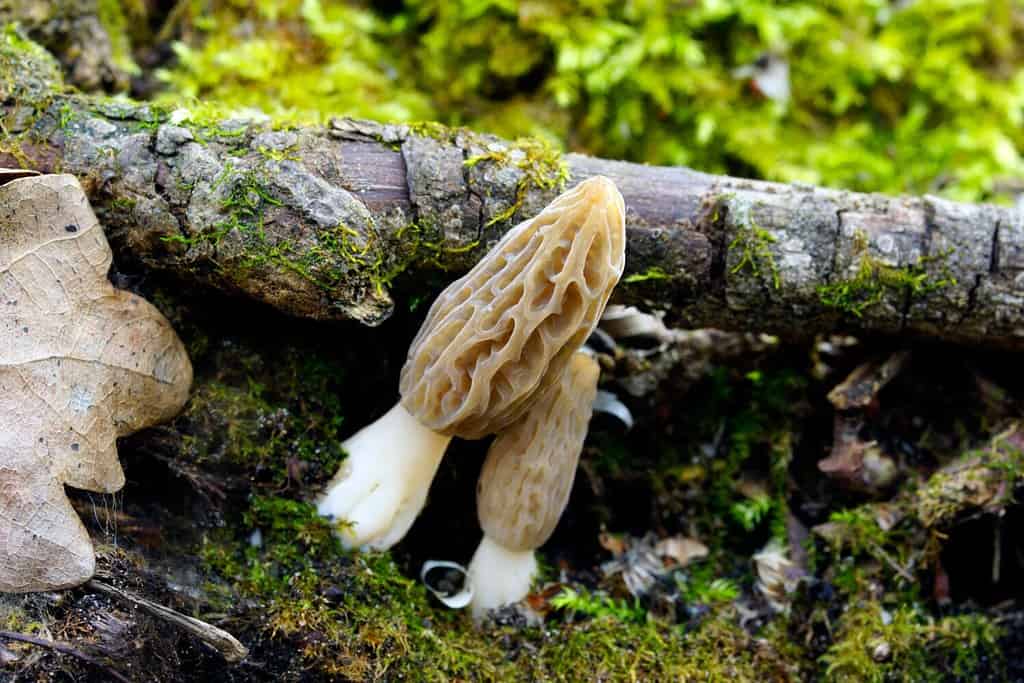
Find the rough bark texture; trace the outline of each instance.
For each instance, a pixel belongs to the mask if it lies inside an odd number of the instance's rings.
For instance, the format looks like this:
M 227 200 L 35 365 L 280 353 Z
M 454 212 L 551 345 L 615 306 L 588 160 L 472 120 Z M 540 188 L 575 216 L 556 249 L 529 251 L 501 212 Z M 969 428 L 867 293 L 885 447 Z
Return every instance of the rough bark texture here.
M 127 41 L 123 26 L 105 26 L 99 0 L 8 0 L 0 5 L 0 24 L 17 21 L 33 40 L 44 46 L 59 59 L 69 81 L 81 90 L 94 91 L 102 89 L 125 90 L 129 84 L 129 75 L 117 58 L 113 35 L 119 40 Z M 121 36 L 112 32 L 119 31 Z
M 340 119 L 325 127 L 277 129 L 267 121 L 188 118 L 145 105 L 48 92 L 38 83 L 54 71 L 40 59 L 3 60 L 5 85 L 0 86 L 6 134 L 0 140 L 0 164 L 74 173 L 82 179 L 117 251 L 152 267 L 252 297 L 295 315 L 321 319 L 354 319 L 373 326 L 387 318 L 394 304 L 388 290 L 403 273 L 429 297 L 438 285 L 467 270 L 516 222 L 539 211 L 562 187 L 601 173 L 615 181 L 626 200 L 628 237 L 626 274 L 614 299 L 666 309 L 676 324 L 768 331 L 798 337 L 839 328 L 1013 348 L 1024 347 L 1024 211 L 994 206 L 960 204 L 929 196 L 896 198 L 708 175 L 683 168 L 659 168 L 570 154 L 560 159 L 536 146 L 433 125 L 395 126 Z

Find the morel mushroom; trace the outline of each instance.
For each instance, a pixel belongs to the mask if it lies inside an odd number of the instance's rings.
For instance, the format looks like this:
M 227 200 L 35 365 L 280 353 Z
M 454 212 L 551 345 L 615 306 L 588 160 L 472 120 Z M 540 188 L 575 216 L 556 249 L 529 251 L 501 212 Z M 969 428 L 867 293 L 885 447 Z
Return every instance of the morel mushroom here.
M 534 550 L 548 540 L 566 507 L 592 412 L 600 370 L 597 361 L 586 352 L 577 352 L 558 381 L 543 390 L 526 414 L 499 435 L 490 447 L 478 484 L 478 515 L 484 537 L 470 564 L 469 575 L 473 590 L 472 607 L 475 617 L 501 605 L 519 601 L 527 594 L 537 569 Z
M 624 202 L 611 180 L 595 176 L 559 196 L 537 216 L 516 226 L 465 276 L 448 287 L 434 303 L 411 346 L 401 374 L 401 403 L 342 444 L 349 456 L 317 504 L 320 514 L 342 520 L 338 531 L 346 545 L 388 548 L 402 538 L 425 503 L 427 491 L 451 437 L 477 439 L 510 425 L 528 409 L 536 392 L 560 378 L 571 358 L 596 325 L 624 266 Z

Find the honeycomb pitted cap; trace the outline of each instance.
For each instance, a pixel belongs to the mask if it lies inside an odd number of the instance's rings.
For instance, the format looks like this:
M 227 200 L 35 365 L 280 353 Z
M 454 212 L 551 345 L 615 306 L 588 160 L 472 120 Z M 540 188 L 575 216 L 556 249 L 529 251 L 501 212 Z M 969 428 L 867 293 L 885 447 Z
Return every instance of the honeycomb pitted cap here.
M 515 551 L 533 550 L 544 544 L 553 532 L 568 502 L 580 454 L 584 444 L 596 394 L 600 370 L 598 362 L 586 352 L 576 352 L 559 379 L 542 390 L 528 411 L 518 420 L 499 434 L 490 447 L 478 482 L 477 507 L 479 521 L 486 535 L 503 547 Z
M 625 266 L 625 205 L 621 195 L 611 180 L 597 175 L 556 197 L 540 214 L 512 228 L 471 271 L 450 286 L 436 299 L 410 348 L 401 376 L 402 405 L 424 425 L 439 433 L 473 439 L 497 432 L 523 415 L 537 391 L 559 379 L 573 355 L 594 329 Z

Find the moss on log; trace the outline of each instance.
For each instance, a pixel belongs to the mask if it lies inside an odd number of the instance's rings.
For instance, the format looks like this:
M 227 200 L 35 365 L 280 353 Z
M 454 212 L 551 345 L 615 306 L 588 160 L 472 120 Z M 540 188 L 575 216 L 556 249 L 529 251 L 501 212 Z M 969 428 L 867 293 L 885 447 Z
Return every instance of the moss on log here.
M 532 214 L 563 187 L 600 173 L 617 182 L 628 204 L 627 274 L 616 298 L 666 309 L 671 320 L 689 325 L 762 330 L 797 337 L 838 329 L 926 337 L 966 344 L 1018 348 L 1024 344 L 1023 214 L 1014 208 L 956 203 L 934 197 L 889 197 L 708 175 L 684 168 L 654 167 L 559 153 L 534 140 L 510 141 L 435 124 L 386 125 L 340 118 L 323 127 L 291 127 L 263 117 L 235 118 L 204 105 L 170 110 L 139 103 L 66 93 L 50 63 L 10 29 L 4 37 L 3 54 L 28 53 L 33 57 L 4 61 L 4 133 L 0 143 L 0 164 L 74 173 L 82 179 L 119 253 L 187 280 L 237 292 L 294 315 L 319 319 L 354 319 L 373 326 L 390 316 L 393 284 L 405 277 L 407 295 L 420 298 L 471 266 L 514 223 Z

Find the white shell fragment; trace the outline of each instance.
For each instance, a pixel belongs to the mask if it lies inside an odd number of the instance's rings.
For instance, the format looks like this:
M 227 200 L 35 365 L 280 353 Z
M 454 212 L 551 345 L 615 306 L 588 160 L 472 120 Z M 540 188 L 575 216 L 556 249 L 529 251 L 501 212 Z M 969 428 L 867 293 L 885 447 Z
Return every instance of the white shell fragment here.
M 680 568 L 688 566 L 693 561 L 707 557 L 709 548 L 696 539 L 678 535 L 658 541 L 655 547 L 655 552 L 661 557 L 670 559 Z
M 799 583 L 802 572 L 789 557 L 787 548 L 776 539 L 772 539 L 765 547 L 752 558 L 758 577 L 755 587 L 766 599 L 773 610 L 777 612 L 788 613 L 789 605 L 789 597 L 796 589 Z
M 623 423 L 627 430 L 633 429 L 634 421 L 631 412 L 627 406 L 620 401 L 617 395 L 612 392 L 602 390 L 598 390 L 593 405 L 593 412 L 603 412 L 611 415 Z
M 420 578 L 428 590 L 446 606 L 453 609 L 460 609 L 465 607 L 471 602 L 473 595 L 472 583 L 466 568 L 456 562 L 433 560 L 429 560 L 424 563 L 421 570 Z
M 603 574 L 608 578 L 620 573 L 629 593 L 635 597 L 641 597 L 647 593 L 660 577 L 664 576 L 668 570 L 655 549 L 656 537 L 650 533 L 641 538 L 629 539 L 627 544 L 615 558 L 600 565 Z
M 600 327 L 616 339 L 636 337 L 648 337 L 665 345 L 676 340 L 677 332 L 665 326 L 660 315 L 642 312 L 634 306 L 614 305 L 608 305 L 605 310 L 600 321 Z

